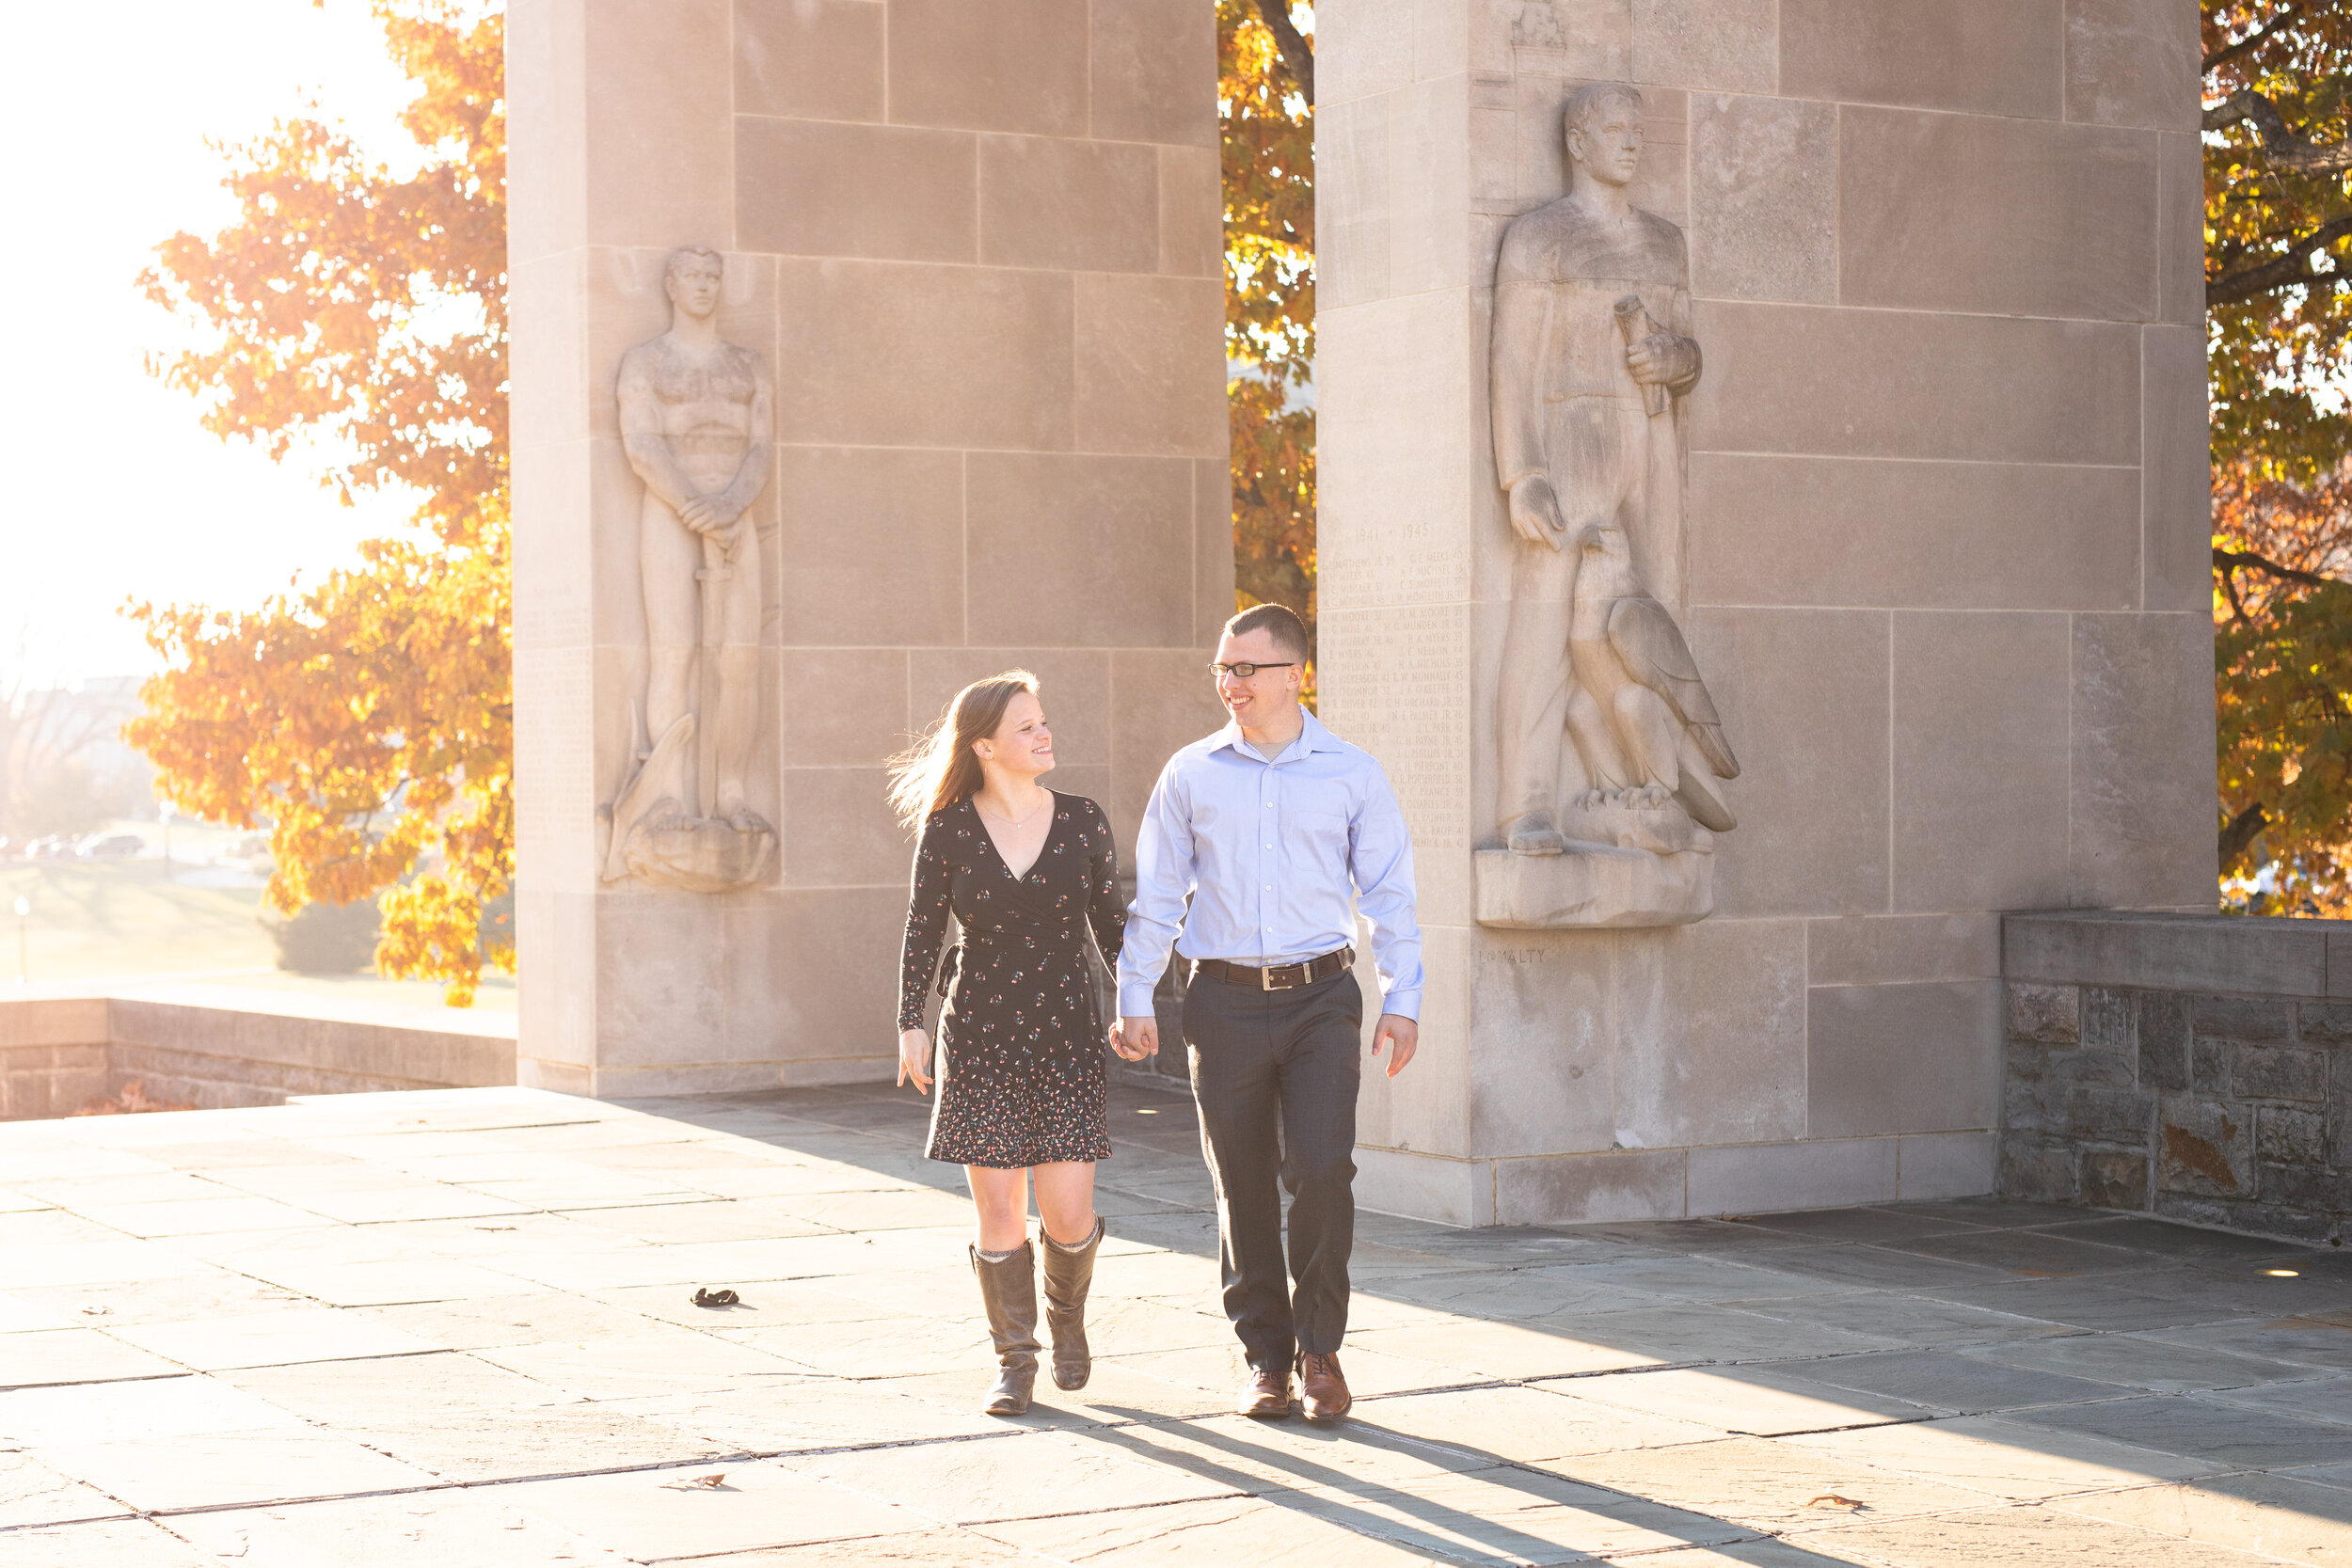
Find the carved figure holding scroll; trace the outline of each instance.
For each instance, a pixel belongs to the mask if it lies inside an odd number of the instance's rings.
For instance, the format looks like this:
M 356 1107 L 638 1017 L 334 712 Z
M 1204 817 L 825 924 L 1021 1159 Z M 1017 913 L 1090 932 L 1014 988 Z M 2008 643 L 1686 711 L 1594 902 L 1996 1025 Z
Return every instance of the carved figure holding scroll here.
M 1691 333 L 1687 251 L 1680 230 L 1628 199 L 1642 148 L 1642 99 L 1632 87 L 1605 82 L 1580 88 L 1566 102 L 1563 130 L 1571 175 L 1566 196 L 1513 220 L 1498 263 L 1490 387 L 1498 473 L 1518 543 L 1498 698 L 1499 828 L 1517 855 L 1560 855 L 1569 847 L 1562 805 L 1628 804 L 1654 822 L 1666 797 L 1700 799 L 1702 786 L 1663 735 L 1654 702 L 1696 722 L 1695 711 L 1672 705 L 1686 685 L 1705 695 L 1670 610 L 1682 595 L 1682 402 L 1700 380 L 1701 353 Z M 1607 635 L 1622 624 L 1671 635 L 1641 640 L 1661 653 L 1645 665 L 1624 659 Z M 1604 596 L 1579 595 L 1580 570 L 1591 571 L 1596 543 L 1613 576 Z M 1705 771 L 1730 776 L 1728 750 L 1697 752 Z M 1688 842 L 1667 823 L 1659 848 Z M 1622 790 L 1657 789 L 1622 803 Z
M 775 831 L 747 805 L 747 780 L 758 727 L 758 655 L 762 578 L 759 544 L 750 509 L 767 482 L 772 456 L 772 382 L 759 355 L 719 337 L 716 321 L 724 264 L 715 250 L 688 245 L 669 257 L 663 285 L 674 309 L 671 330 L 625 353 L 618 373 L 619 421 L 627 458 L 645 487 L 640 514 L 639 555 L 648 639 L 646 691 L 635 738 L 642 764 L 617 800 L 605 876 L 707 891 L 743 885 L 760 878 L 773 853 Z

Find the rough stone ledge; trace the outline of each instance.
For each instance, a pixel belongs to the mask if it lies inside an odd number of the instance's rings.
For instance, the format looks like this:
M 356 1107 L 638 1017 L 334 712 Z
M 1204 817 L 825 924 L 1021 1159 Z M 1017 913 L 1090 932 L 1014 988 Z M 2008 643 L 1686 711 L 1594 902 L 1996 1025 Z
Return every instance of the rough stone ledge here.
M 247 991 L 211 984 L 145 986 L 103 994 L 45 994 L 0 999 L 0 1121 L 64 1116 L 140 1080 L 149 1099 L 206 1108 L 280 1103 L 290 1095 L 514 1085 L 516 1019 L 509 1015 Z
M 2005 1036 L 1997 1187 L 2004 1196 L 2139 1212 L 2301 1241 L 2341 1242 L 2352 1229 L 2352 1007 L 2335 998 L 2352 990 L 2352 922 L 2078 911 L 2004 917 Z
M 2008 913 L 2002 920 L 2003 974 L 2011 982 L 2128 988 L 2286 998 L 2352 997 L 2352 924 L 2287 918 L 2098 911 Z

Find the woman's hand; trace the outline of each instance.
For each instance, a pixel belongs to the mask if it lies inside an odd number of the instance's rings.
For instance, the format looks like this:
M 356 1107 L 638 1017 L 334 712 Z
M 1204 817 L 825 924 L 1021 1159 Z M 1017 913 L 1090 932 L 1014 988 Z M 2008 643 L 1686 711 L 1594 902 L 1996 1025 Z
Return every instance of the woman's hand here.
M 1157 1053 L 1158 1045 L 1155 1018 L 1122 1018 L 1109 1029 L 1109 1043 L 1113 1052 L 1126 1061 L 1138 1062 Z
M 927 1033 L 921 1028 L 901 1031 L 899 1037 L 898 1067 L 896 1084 L 900 1086 L 912 1080 L 920 1092 L 928 1095 L 932 1080 L 930 1070 L 930 1045 Z

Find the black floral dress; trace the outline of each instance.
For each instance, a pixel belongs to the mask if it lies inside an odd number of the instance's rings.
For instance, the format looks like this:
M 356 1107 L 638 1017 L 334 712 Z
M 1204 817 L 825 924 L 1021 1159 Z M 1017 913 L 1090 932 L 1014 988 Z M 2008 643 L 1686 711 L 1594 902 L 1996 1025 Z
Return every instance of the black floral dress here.
M 926 822 L 915 857 L 902 950 L 901 1030 L 919 1028 L 951 911 L 962 928 L 961 944 L 949 955 L 948 1000 L 941 1020 L 935 1105 L 927 1153 L 930 1159 L 997 1169 L 1107 1158 L 1104 1037 L 1084 949 L 1089 926 L 1106 963 L 1116 965 L 1123 931 L 1114 840 L 1104 811 L 1089 798 L 1056 793 L 1046 844 L 1025 877 L 1014 879 L 969 800 L 933 814 Z

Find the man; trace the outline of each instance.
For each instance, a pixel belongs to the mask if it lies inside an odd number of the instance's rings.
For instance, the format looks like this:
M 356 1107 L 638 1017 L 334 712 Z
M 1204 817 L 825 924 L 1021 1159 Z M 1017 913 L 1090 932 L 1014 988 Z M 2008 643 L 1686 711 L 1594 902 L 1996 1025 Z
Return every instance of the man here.
M 1642 101 L 1631 87 L 1600 82 L 1571 94 L 1563 118 L 1570 183 L 1565 197 L 1516 217 L 1505 233 L 1498 266 L 1489 391 L 1498 472 L 1515 533 L 1512 596 L 1498 691 L 1498 825 L 1514 853 L 1556 856 L 1565 846 L 1555 814 L 1562 796 L 1601 784 L 1596 758 L 1581 758 L 1587 777 L 1562 791 L 1563 735 L 1574 685 L 1568 647 L 1579 552 L 1573 546 L 1588 527 L 1616 523 L 1627 535 L 1635 579 L 1669 610 L 1679 604 L 1682 541 L 1680 401 L 1695 388 L 1702 368 L 1698 344 L 1690 337 L 1689 269 L 1683 234 L 1674 224 L 1631 205 L 1628 194 L 1642 147 Z
M 762 575 L 757 534 L 750 509 L 768 480 L 772 450 L 772 386 L 758 354 L 721 339 L 716 328 L 723 263 L 717 252 L 697 245 L 672 253 L 665 271 L 665 291 L 674 307 L 672 330 L 625 353 L 616 392 L 624 451 L 645 486 L 640 520 L 640 558 L 649 656 L 645 721 L 664 777 L 648 781 L 644 799 L 668 798 L 684 815 L 727 821 L 740 833 L 771 831 L 748 806 L 746 785 L 758 722 L 758 661 Z M 683 752 L 660 744 L 691 713 L 697 722 L 697 787 L 691 801 L 683 779 Z M 694 690 L 700 659 L 715 659 L 715 668 L 699 671 L 701 692 Z
M 1308 1419 L 1336 1420 L 1352 1402 L 1336 1354 L 1345 1332 L 1354 1212 L 1352 1183 L 1363 999 L 1353 974 L 1355 913 L 1369 921 L 1384 997 L 1373 1048 L 1392 1078 L 1414 1055 L 1423 981 L 1409 837 L 1379 763 L 1327 732 L 1298 702 L 1309 648 L 1304 625 L 1284 606 L 1260 605 L 1228 622 L 1212 667 L 1230 724 L 1174 754 L 1157 781 L 1137 838 L 1136 888 L 1119 967 L 1120 1013 L 1112 1048 L 1135 1061 L 1159 1049 L 1151 994 L 1173 946 L 1193 965 L 1184 1001 L 1184 1033 L 1206 1157 L 1217 1191 L 1224 1304 L 1251 1369 L 1236 1407 L 1246 1416 L 1287 1416 L 1295 1365 Z M 1290 1192 L 1287 1281 L 1279 1179 Z

